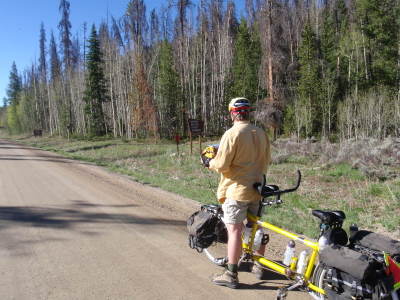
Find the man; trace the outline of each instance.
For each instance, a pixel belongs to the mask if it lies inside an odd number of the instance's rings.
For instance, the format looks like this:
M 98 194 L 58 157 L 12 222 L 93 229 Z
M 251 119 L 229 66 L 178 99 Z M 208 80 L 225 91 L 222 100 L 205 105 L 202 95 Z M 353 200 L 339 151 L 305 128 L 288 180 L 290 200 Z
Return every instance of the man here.
M 270 147 L 268 139 L 263 130 L 249 123 L 250 113 L 250 102 L 245 98 L 233 98 L 229 104 L 229 110 L 233 125 L 230 129 L 226 131 L 222 137 L 216 156 L 205 165 L 221 174 L 221 177 L 217 194 L 219 202 L 223 204 L 224 218 L 228 233 L 228 244 L 227 248 L 228 256 L 228 263 L 227 268 L 224 273 L 213 278 L 213 283 L 233 288 L 237 288 L 239 283 L 238 278 L 238 262 L 240 258 L 242 249 L 241 240 L 241 234 L 243 226 L 243 222 L 246 218 L 248 210 L 255 215 L 259 207 L 260 196 L 253 186 L 254 182 L 261 182 L 263 174 L 267 172 L 267 167 L 270 162 Z M 255 264 L 253 270 L 260 278 L 262 269 Z M 265 245 L 258 251 L 260 255 L 264 255 Z

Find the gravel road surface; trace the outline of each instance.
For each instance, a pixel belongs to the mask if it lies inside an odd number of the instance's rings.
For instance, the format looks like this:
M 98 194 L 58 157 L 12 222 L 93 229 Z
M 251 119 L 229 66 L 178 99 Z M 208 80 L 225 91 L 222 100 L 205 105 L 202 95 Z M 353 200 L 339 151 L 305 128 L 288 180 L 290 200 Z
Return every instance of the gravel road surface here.
M 17 144 L 0 139 L 0 299 L 97 299 L 274 299 L 277 287 L 288 282 L 270 273 L 265 280 L 258 280 L 249 272 L 240 272 L 241 289 L 236 290 L 215 286 L 209 281 L 213 273 L 219 273 L 221 269 L 209 263 L 205 256 L 187 247 L 186 218 L 200 206 L 195 202 L 156 188 L 137 183 L 124 176 L 111 173 L 104 169 L 87 163 L 70 160 L 52 153 Z M 296 291 L 289 294 L 288 299 L 311 299 L 306 293 Z M 271 247 L 271 253 L 278 252 Z

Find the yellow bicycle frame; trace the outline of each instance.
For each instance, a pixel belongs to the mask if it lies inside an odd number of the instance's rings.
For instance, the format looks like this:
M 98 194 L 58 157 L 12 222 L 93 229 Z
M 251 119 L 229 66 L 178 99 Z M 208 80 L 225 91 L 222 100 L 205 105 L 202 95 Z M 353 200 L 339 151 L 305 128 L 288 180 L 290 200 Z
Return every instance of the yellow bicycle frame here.
M 325 295 L 325 291 L 311 283 L 310 280 L 311 277 L 315 268 L 316 260 L 318 256 L 319 248 L 318 243 L 310 241 L 300 236 L 287 231 L 269 223 L 260 221 L 260 217 L 255 216 L 251 214 L 247 215 L 248 220 L 253 223 L 252 227 L 252 231 L 250 236 L 249 245 L 243 242 L 242 246 L 244 252 L 250 255 L 252 260 L 257 262 L 266 267 L 292 279 L 301 274 L 296 274 L 294 269 L 290 267 L 283 265 L 271 260 L 265 258 L 265 257 L 254 254 L 252 250 L 255 234 L 259 226 L 270 230 L 291 239 L 301 243 L 308 247 L 312 249 L 311 255 L 308 261 L 304 275 L 301 275 L 302 280 L 304 281 L 304 285 L 308 288 L 320 294 Z

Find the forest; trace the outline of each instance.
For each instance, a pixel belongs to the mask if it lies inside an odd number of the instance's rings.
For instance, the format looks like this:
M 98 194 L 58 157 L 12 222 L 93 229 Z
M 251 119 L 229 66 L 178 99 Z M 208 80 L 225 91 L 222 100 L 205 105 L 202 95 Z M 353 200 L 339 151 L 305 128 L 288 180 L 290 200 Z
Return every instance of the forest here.
M 83 29 L 83 37 L 73 33 L 70 17 L 70 1 L 59 0 L 60 19 L 57 31 L 47 30 L 42 22 L 38 36 L 39 57 L 37 61 L 19 72 L 14 61 L 11 67 L 7 95 L 0 113 L 0 123 L 14 134 L 40 129 L 51 135 L 86 137 L 106 135 L 130 139 L 137 138 L 169 139 L 177 135 L 188 136 L 188 118 L 204 120 L 204 136 L 218 136 L 231 125 L 226 105 L 232 97 L 245 96 L 254 104 L 254 122 L 278 135 L 323 139 L 334 141 L 350 139 L 400 137 L 400 0 L 245 0 L 245 12 L 238 12 L 233 0 L 169 0 L 164 7 L 147 12 L 144 0 L 127 0 L 126 12 L 121 16 L 106 16 L 101 24 L 76 24 Z

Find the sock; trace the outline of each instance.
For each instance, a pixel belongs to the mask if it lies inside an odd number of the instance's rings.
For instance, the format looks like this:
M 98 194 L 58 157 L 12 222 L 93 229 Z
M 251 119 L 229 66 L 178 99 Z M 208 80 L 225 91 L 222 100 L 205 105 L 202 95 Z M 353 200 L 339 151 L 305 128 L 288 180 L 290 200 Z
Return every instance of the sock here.
M 236 264 L 227 264 L 227 268 L 230 272 L 237 273 L 238 269 L 238 265 Z

